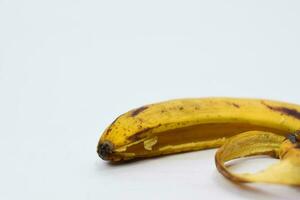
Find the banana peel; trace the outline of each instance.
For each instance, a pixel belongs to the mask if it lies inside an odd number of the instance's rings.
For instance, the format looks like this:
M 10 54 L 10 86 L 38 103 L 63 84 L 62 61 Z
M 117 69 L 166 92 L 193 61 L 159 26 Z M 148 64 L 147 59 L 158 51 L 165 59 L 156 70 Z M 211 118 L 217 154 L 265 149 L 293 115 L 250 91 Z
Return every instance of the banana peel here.
M 298 134 L 291 134 L 286 138 L 274 134 L 269 132 L 253 131 L 249 131 L 235 136 L 230 139 L 216 152 L 215 159 L 216 166 L 219 172 L 227 178 L 236 182 L 255 182 L 270 183 L 292 185 L 300 186 L 300 150 L 299 145 L 296 139 Z M 239 174 L 231 173 L 224 163 L 231 160 L 246 157 L 252 156 L 254 155 L 268 155 L 280 159 L 280 161 L 270 166 L 266 169 L 257 173 L 249 174 L 251 173 Z
M 220 147 L 217 152 L 215 158 L 217 168 L 220 173 L 230 180 L 237 182 L 260 182 L 293 185 L 300 185 L 300 147 L 299 143 L 300 139 L 298 131 L 300 128 L 300 105 L 262 99 L 222 98 L 201 98 L 199 99 L 180 99 L 147 105 L 127 112 L 120 116 L 107 127 L 100 138 L 97 148 L 98 155 L 104 160 L 115 162 L 140 158 L 145 158 L 163 155 Z M 281 160 L 263 171 L 252 174 L 236 174 L 231 172 L 226 166 L 226 162 L 238 158 L 251 156 L 254 155 L 269 155 Z

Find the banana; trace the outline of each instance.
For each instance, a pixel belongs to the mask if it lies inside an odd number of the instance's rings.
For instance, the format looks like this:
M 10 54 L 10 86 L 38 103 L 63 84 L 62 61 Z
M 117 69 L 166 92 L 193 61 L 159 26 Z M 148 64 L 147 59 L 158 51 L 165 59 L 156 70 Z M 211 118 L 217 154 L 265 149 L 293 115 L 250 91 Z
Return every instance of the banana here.
M 130 111 L 118 117 L 103 133 L 98 144 L 97 152 L 102 159 L 114 161 L 125 160 L 169 154 L 211 148 L 219 147 L 223 144 L 227 138 L 243 132 L 254 130 L 263 131 L 267 131 L 282 135 L 293 132 L 300 129 L 300 106 L 281 102 L 267 100 L 253 99 L 225 98 L 201 98 L 199 99 L 181 99 L 168 101 L 144 106 Z
M 100 138 L 97 148 L 97 153 L 103 160 L 118 161 L 157 156 L 182 152 L 193 151 L 224 146 L 220 148 L 216 156 L 216 164 L 219 171 L 226 177 L 232 180 L 243 182 L 257 182 L 257 176 L 251 178 L 244 175 L 237 175 L 229 172 L 224 163 L 231 159 L 258 154 L 264 154 L 272 152 L 274 156 L 280 158 L 279 153 L 275 154 L 274 152 L 279 152 L 279 147 L 288 133 L 293 133 L 300 129 L 300 105 L 262 99 L 230 98 L 190 98 L 188 99 L 178 99 L 147 105 L 129 111 L 121 115 L 108 126 Z M 235 143 L 242 144 L 246 146 L 244 151 L 233 147 Z M 294 171 L 300 172 L 300 168 L 296 166 Z M 298 158 L 296 154 L 291 154 L 294 159 Z M 255 148 L 263 150 L 261 151 L 254 151 Z M 300 149 L 295 147 L 295 153 Z M 259 142 L 255 146 L 255 141 Z M 297 179 L 296 184 L 300 184 Z

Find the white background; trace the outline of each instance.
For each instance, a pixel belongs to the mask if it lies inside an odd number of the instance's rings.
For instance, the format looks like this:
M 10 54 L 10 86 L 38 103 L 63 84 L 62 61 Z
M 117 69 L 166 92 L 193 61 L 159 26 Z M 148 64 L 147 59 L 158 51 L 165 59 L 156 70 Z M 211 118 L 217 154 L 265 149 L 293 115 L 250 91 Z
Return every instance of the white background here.
M 117 166 L 109 164 L 99 159 L 96 153 L 96 146 L 101 133 L 108 124 L 120 114 L 135 107 L 150 103 L 174 98 L 215 96 L 258 97 L 300 103 L 300 36 L 300 1 L 243 1 L 237 0 L 219 1 L 174 1 L 156 0 L 148 1 L 54 0 L 50 1 L 30 0 L 22 1 L 0 0 L 0 199 L 7 200 L 29 199 L 33 200 L 76 199 L 182 199 L 299 199 L 300 190 L 294 187 L 251 184 L 246 187 L 240 187 L 224 179 L 216 170 L 214 164 L 214 150 L 182 154 L 135 162 Z M 240 163 L 238 170 L 258 169 L 273 161 L 258 159 Z

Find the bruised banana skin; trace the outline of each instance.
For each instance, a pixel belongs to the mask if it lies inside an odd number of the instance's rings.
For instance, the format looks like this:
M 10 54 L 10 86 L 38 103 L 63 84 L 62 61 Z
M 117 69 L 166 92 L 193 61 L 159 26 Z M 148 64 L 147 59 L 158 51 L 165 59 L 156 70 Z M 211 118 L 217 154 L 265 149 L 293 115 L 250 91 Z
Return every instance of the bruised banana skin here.
M 300 130 L 300 106 L 298 105 L 275 101 L 259 99 L 225 98 L 197 98 L 193 99 L 178 99 L 144 106 L 130 111 L 121 115 L 105 130 L 100 139 L 97 148 L 98 155 L 104 160 L 115 161 L 128 160 L 138 158 L 143 158 L 176 153 L 219 147 L 229 138 L 243 132 L 252 131 L 262 131 L 271 132 L 277 135 L 285 136 L 287 134 Z

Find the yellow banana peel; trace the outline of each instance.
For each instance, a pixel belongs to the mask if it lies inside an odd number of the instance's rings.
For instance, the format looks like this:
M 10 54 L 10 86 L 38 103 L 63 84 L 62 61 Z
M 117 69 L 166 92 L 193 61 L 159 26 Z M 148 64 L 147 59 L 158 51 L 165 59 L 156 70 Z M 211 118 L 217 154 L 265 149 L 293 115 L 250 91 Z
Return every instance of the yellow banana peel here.
M 149 157 L 212 148 L 221 147 L 216 154 L 216 164 L 217 168 L 223 175 L 231 180 L 241 182 L 258 182 L 273 183 L 295 185 L 300 185 L 300 138 L 297 132 L 300 128 L 300 106 L 282 102 L 259 99 L 225 98 L 201 98 L 197 99 L 179 99 L 143 106 L 125 113 L 120 116 L 105 130 L 100 139 L 97 148 L 98 155 L 103 159 L 115 162 L 118 161 Z M 278 163 L 271 166 L 264 171 L 253 174 L 235 174 L 230 172 L 224 163 L 230 160 L 252 155 L 269 155 L 281 159 Z
M 286 139 L 283 137 L 269 132 L 255 131 L 249 131 L 235 136 L 228 140 L 217 152 L 215 158 L 218 171 L 232 181 L 241 182 L 256 182 L 271 183 L 293 185 L 300 185 L 300 150 L 298 144 L 289 139 L 297 137 L 293 133 Z M 280 161 L 270 166 L 266 169 L 260 172 L 252 174 L 239 174 L 231 173 L 224 164 L 226 162 L 235 159 L 252 155 L 268 155 L 280 159 Z

